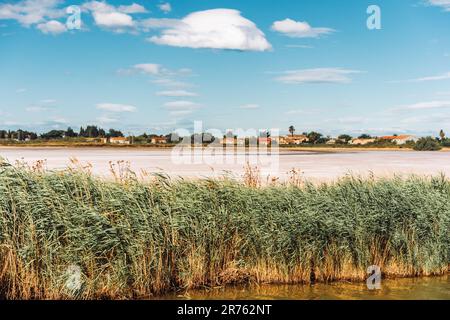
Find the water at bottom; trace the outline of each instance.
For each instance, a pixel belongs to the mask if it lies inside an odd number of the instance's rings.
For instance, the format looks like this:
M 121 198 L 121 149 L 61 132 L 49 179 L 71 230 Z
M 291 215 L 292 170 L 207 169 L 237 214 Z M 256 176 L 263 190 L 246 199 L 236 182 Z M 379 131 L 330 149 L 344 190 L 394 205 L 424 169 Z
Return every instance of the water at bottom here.
M 379 299 L 384 300 L 450 300 L 450 275 L 438 277 L 409 278 L 405 279 L 386 279 L 381 281 L 381 290 L 369 290 L 366 283 L 360 283 L 338 282 L 327 284 L 301 285 L 259 285 L 237 286 L 199 290 L 191 290 L 186 292 L 158 297 L 158 299 L 184 299 L 207 300 L 221 299 L 228 300 L 251 300 L 249 299 L 273 300 L 375 300 Z

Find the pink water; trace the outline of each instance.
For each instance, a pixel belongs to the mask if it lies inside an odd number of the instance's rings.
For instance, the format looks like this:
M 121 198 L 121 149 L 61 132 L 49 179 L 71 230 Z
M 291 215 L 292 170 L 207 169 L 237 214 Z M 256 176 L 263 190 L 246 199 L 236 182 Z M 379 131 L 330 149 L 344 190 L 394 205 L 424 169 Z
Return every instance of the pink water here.
M 281 150 L 279 157 L 279 164 L 262 171 L 266 175 L 270 175 L 285 179 L 293 168 L 300 170 L 305 178 L 318 181 L 329 181 L 348 174 L 368 175 L 372 173 L 377 176 L 389 176 L 395 174 L 409 174 L 436 175 L 442 173 L 450 176 L 450 152 L 381 151 L 355 151 L 332 153 L 324 153 L 285 151 Z M 5 147 L 0 149 L 0 156 L 12 162 L 19 160 L 32 164 L 38 160 L 46 160 L 47 169 L 65 169 L 70 162 L 70 158 L 76 158 L 82 163 L 90 163 L 94 174 L 106 177 L 110 176 L 109 161 L 128 160 L 133 171 L 138 172 L 142 170 L 149 172 L 164 172 L 170 175 L 195 178 L 220 176 L 228 172 L 237 177 L 242 176 L 244 169 L 244 163 L 215 163 L 179 164 L 180 158 L 172 155 L 171 150 L 122 149 L 80 148 L 11 148 Z

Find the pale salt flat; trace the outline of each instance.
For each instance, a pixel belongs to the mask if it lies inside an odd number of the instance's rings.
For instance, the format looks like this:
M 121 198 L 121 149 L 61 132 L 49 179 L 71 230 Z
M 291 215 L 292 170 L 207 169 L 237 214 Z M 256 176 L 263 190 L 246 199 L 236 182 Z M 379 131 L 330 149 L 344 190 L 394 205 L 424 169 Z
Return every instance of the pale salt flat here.
M 390 176 L 394 174 L 407 175 L 411 174 L 428 175 L 436 175 L 443 173 L 450 177 L 450 152 L 381 151 L 354 151 L 333 153 L 293 151 L 280 150 L 279 165 L 272 167 L 269 171 L 263 170 L 265 177 L 269 174 L 284 180 L 292 169 L 300 170 L 305 178 L 317 181 L 330 181 L 348 174 L 362 175 L 366 176 L 372 173 L 376 176 Z M 39 160 L 46 160 L 46 167 L 50 170 L 58 170 L 66 168 L 70 163 L 70 158 L 76 158 L 82 163 L 92 163 L 92 172 L 98 176 L 111 177 L 109 162 L 123 160 L 129 162 L 133 171 L 140 173 L 142 169 L 148 172 L 163 172 L 174 177 L 178 176 L 188 178 L 217 177 L 229 172 L 236 177 L 242 176 L 244 172 L 244 164 L 240 163 L 224 164 L 179 164 L 180 160 L 178 156 L 172 157 L 172 150 L 99 148 L 16 148 L 2 147 L 0 151 L 0 156 L 12 163 L 16 161 L 23 161 L 31 165 Z

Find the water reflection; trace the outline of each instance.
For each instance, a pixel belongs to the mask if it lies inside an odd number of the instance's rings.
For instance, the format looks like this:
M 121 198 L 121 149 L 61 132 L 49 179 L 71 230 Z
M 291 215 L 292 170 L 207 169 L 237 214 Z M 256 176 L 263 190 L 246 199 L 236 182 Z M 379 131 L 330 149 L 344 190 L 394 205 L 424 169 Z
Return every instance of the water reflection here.
M 192 290 L 180 295 L 169 295 L 161 298 L 166 299 L 228 299 L 232 300 L 239 299 L 244 300 L 249 299 L 280 300 L 326 300 L 355 299 L 374 300 L 378 299 L 407 300 L 413 299 L 422 300 L 434 299 L 445 300 L 450 300 L 450 275 L 438 277 L 407 279 L 383 280 L 381 290 L 368 290 L 365 283 L 353 283 L 341 282 L 329 284 L 317 284 L 312 286 L 306 285 L 255 285 L 243 287 L 231 287 L 202 290 Z

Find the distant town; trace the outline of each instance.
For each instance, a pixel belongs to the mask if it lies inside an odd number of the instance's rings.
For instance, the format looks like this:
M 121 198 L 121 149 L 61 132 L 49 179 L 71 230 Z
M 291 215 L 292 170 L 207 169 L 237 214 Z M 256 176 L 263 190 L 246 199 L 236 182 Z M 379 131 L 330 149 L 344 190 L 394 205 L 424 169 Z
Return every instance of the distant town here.
M 341 147 L 369 147 L 378 148 L 397 147 L 432 151 L 439 150 L 445 147 L 450 147 L 450 140 L 442 129 L 436 137 L 419 137 L 408 134 L 396 134 L 388 136 L 372 136 L 368 134 L 362 134 L 356 137 L 346 134 L 342 134 L 336 137 L 330 137 L 314 131 L 297 134 L 294 125 L 288 128 L 289 134 L 274 136 L 268 131 L 259 132 L 259 136 L 251 137 L 241 137 L 230 131 L 223 136 L 217 137 L 209 133 L 194 134 L 186 137 L 179 136 L 177 133 L 159 134 L 124 135 L 122 131 L 114 129 L 105 130 L 95 125 L 90 125 L 80 128 L 77 132 L 70 127 L 65 130 L 53 130 L 40 134 L 21 129 L 15 130 L 0 130 L 0 145 L 24 145 L 28 144 L 45 145 L 80 145 L 84 146 L 93 145 L 125 145 L 169 147 L 181 143 L 208 145 L 213 143 L 217 145 L 226 145 L 246 146 L 253 145 L 266 146 L 275 145 L 286 147 L 316 146 Z

